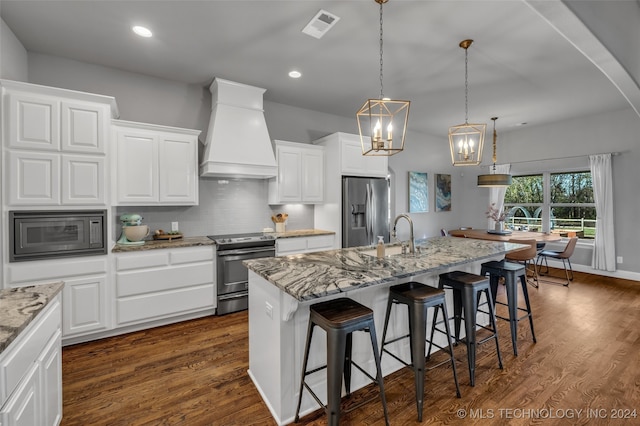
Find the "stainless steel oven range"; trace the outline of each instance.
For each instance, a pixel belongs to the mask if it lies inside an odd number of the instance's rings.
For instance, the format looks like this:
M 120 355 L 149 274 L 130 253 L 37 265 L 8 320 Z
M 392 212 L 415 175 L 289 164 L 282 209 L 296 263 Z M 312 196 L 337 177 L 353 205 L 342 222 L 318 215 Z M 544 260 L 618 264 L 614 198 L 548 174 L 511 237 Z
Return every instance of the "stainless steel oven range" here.
M 248 309 L 248 269 L 242 264 L 243 260 L 275 256 L 275 237 L 260 233 L 207 236 L 216 243 L 217 265 L 217 307 L 216 314 L 220 315 Z

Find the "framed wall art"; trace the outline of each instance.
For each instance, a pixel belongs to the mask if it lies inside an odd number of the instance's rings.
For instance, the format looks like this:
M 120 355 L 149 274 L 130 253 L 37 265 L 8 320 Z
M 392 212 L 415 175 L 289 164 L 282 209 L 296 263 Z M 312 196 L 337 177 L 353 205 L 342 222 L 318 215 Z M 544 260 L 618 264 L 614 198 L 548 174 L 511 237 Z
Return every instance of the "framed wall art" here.
M 429 203 L 428 198 L 428 177 L 427 173 L 421 172 L 415 172 L 409 171 L 409 212 L 413 213 L 428 212 Z
M 435 212 L 447 211 L 451 211 L 451 174 L 435 174 Z

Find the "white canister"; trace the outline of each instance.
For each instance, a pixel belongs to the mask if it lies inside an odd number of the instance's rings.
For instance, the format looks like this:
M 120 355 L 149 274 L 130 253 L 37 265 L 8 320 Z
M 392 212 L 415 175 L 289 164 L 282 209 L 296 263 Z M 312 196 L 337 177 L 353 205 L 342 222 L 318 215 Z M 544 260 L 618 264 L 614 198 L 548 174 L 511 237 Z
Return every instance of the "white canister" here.
M 275 228 L 276 232 L 280 233 L 284 233 L 285 231 L 285 222 L 278 222 L 280 223 L 275 223 Z

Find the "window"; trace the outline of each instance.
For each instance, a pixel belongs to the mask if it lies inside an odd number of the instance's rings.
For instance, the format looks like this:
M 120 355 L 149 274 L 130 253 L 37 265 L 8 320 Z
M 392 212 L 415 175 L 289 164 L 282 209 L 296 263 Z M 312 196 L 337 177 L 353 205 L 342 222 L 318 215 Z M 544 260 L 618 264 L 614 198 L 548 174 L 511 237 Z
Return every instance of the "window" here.
M 586 239 L 591 239 L 595 238 L 596 216 L 591 174 L 588 170 L 576 172 L 545 173 L 521 176 L 514 176 L 512 184 L 506 191 L 504 205 L 509 214 L 507 225 L 514 229 L 555 232 L 567 237 L 575 236 Z

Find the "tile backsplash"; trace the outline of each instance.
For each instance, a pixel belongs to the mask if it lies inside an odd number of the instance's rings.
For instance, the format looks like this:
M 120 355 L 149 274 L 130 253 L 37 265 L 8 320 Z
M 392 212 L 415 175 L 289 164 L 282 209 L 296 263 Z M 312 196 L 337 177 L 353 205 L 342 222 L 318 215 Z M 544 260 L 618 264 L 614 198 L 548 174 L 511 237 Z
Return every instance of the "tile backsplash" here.
M 114 218 L 116 238 L 120 235 L 119 215 L 126 213 L 137 213 L 143 216 L 143 223 L 149 225 L 152 231 L 162 229 L 167 232 L 171 230 L 171 222 L 178 222 L 180 231 L 186 236 L 220 235 L 240 233 L 259 232 L 268 227 L 275 228 L 270 216 L 280 213 L 288 213 L 289 217 L 286 226 L 287 230 L 308 229 L 314 226 L 314 210 L 313 205 L 294 204 L 290 205 L 268 205 L 268 180 L 221 179 L 199 178 L 199 206 L 168 206 L 118 207 Z

